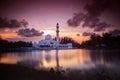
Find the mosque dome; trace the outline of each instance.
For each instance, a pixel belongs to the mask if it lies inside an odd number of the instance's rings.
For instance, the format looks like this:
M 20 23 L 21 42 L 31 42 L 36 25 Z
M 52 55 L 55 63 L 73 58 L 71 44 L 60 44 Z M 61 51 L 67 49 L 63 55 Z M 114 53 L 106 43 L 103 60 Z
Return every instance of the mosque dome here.
M 50 36 L 49 34 L 45 36 L 45 40 L 51 40 L 52 39 L 51 34 Z

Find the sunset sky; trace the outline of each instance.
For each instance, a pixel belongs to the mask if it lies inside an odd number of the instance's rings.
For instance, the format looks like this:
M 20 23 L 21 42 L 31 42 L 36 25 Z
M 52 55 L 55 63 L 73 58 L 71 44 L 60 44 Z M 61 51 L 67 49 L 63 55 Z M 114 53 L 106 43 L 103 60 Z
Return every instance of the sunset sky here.
M 37 41 L 44 38 L 45 35 L 50 34 L 54 37 L 55 37 L 55 33 L 57 21 L 59 23 L 60 31 L 60 37 L 62 37 L 67 36 L 72 38 L 79 42 L 80 42 L 83 40 L 87 40 L 91 34 L 95 33 L 100 34 L 104 32 L 109 32 L 114 35 L 120 35 L 120 7 L 119 0 L 1 0 L 0 3 L 0 37 L 4 39 L 6 39 L 12 41 L 24 40 L 25 41 Z

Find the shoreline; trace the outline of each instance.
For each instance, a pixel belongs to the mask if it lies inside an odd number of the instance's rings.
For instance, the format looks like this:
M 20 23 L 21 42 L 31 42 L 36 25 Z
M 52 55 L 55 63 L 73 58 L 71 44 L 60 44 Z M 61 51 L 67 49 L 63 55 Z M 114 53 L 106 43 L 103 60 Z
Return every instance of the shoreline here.
M 66 80 L 66 76 L 65 78 L 63 75 L 51 72 L 52 71 L 38 70 L 37 70 L 33 68 L 31 68 L 24 66 L 16 64 L 6 64 L 0 63 L 0 74 L 2 74 L 2 80 L 42 80 L 40 79 L 45 80 L 57 80 L 61 79 L 62 80 Z
M 24 66 L 16 64 L 4 64 L 0 63 L 0 74 L 2 74 L 2 80 L 10 80 L 8 79 L 13 80 L 90 80 L 88 79 L 93 80 L 119 80 L 120 78 L 120 73 L 118 74 L 115 73 L 114 70 L 108 70 L 105 68 L 101 68 L 100 70 L 92 69 L 89 71 L 84 71 L 84 72 L 80 70 L 74 71 L 69 71 L 68 75 L 64 75 L 65 72 L 66 74 L 66 70 L 64 73 L 60 72 L 54 71 L 54 69 L 52 69 L 48 71 L 42 70 L 38 70 Z
M 43 48 L 39 49 L 35 49 L 32 47 L 23 47 L 19 48 L 9 48 L 5 49 L 7 48 L 3 48 L 1 49 L 0 47 L 0 53 L 5 52 L 28 52 L 36 50 L 71 50 L 72 49 L 72 50 L 76 49 L 80 49 L 93 50 L 119 50 L 120 48 L 69 48 L 70 49 L 66 48 L 54 49 L 47 48 L 49 49 L 41 49 Z

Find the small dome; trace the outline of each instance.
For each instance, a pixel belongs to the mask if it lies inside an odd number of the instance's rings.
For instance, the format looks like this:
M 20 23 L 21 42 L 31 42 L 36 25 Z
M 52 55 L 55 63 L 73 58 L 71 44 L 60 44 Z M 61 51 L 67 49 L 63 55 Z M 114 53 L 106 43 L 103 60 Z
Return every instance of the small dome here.
M 50 36 L 49 34 L 45 36 L 45 40 L 49 40 L 52 39 L 51 34 Z

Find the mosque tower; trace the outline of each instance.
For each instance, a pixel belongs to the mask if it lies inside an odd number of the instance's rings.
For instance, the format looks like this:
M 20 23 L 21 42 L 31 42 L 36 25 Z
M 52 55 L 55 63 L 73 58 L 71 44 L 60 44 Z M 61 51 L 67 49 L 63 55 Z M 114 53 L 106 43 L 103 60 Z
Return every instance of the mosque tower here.
M 59 44 L 59 24 L 57 22 L 56 29 L 56 40 Z

